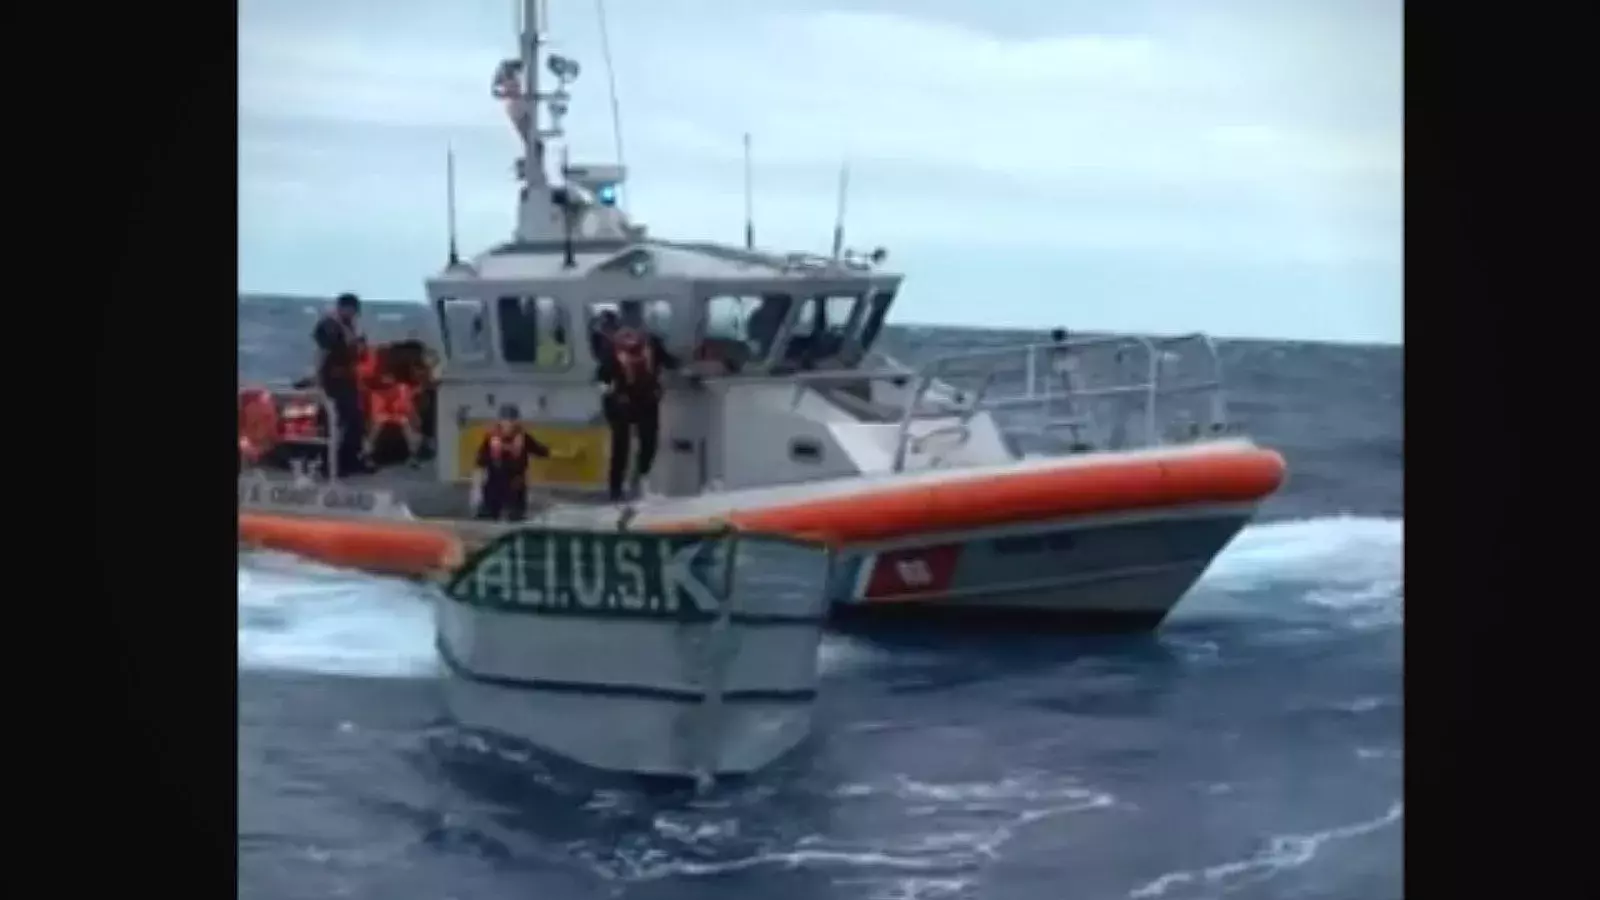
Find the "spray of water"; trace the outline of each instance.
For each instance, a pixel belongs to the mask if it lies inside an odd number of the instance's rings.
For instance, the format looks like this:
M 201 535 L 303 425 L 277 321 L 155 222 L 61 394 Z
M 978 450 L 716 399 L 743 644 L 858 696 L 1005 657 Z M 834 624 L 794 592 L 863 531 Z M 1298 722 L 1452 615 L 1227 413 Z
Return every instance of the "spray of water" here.
M 240 668 L 370 677 L 425 677 L 435 671 L 430 587 L 333 569 L 273 554 L 253 554 L 239 559 L 238 590 L 239 615 L 238 654 Z M 1218 558 L 1180 609 L 1213 610 L 1238 595 L 1272 590 L 1301 609 L 1347 617 L 1356 626 L 1397 623 L 1402 613 L 1403 561 L 1403 521 L 1394 519 L 1332 517 L 1259 524 L 1247 528 Z M 830 637 L 823 644 L 821 665 L 824 673 L 838 673 L 866 663 L 877 651 L 850 638 Z M 1271 612 L 1252 605 L 1243 614 L 1256 615 Z

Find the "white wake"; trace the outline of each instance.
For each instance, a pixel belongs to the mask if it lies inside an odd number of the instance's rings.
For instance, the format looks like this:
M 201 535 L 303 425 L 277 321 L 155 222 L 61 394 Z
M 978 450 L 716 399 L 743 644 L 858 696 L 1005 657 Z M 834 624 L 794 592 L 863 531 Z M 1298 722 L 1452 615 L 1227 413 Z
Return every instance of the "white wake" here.
M 1339 516 L 1263 523 L 1245 528 L 1214 562 L 1176 611 L 1175 618 L 1216 614 L 1256 617 L 1264 615 L 1288 617 L 1317 616 L 1361 631 L 1403 625 L 1404 603 L 1404 523 L 1402 519 Z
M 287 671 L 370 677 L 423 677 L 435 671 L 430 586 L 339 570 L 276 554 L 240 555 L 238 573 L 238 662 L 242 669 Z M 1347 616 L 1357 625 L 1394 624 L 1403 614 L 1403 521 L 1394 519 L 1333 517 L 1251 525 L 1214 562 L 1179 611 L 1214 609 L 1241 592 L 1292 586 L 1299 605 Z M 850 638 L 829 636 L 822 649 L 823 672 L 836 672 L 862 665 L 878 652 Z

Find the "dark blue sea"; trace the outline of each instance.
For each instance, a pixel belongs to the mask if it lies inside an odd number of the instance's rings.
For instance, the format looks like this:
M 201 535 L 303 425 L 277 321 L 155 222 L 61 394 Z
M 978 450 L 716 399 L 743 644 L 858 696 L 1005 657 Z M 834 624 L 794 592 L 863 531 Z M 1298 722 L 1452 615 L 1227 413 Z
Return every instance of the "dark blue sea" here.
M 823 648 L 824 688 L 815 747 L 761 778 L 695 799 L 576 774 L 455 736 L 441 714 L 425 588 L 268 555 L 239 558 L 239 888 L 242 898 L 416 900 L 867 898 L 874 900 L 1077 900 L 1227 898 L 1392 900 L 1402 893 L 1403 347 L 1232 340 L 1223 344 L 1235 418 L 1289 460 L 1289 482 L 1215 563 L 1158 634 L 1126 637 L 829 637 Z M 315 301 L 252 297 L 240 301 L 240 380 L 287 379 L 307 370 Z M 906 327 L 887 331 L 887 349 L 904 359 L 1007 338 L 994 332 Z M 379 337 L 432 334 L 422 305 L 367 305 L 366 330 Z

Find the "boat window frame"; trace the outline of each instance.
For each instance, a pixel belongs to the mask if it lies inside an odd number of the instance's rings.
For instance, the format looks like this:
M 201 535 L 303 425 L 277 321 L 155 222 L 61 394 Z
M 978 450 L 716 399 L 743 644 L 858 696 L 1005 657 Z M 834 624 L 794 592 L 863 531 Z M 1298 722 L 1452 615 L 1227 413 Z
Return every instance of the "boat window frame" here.
M 567 305 L 562 298 L 546 293 L 506 290 L 495 293 L 494 316 L 497 326 L 496 348 L 500 361 L 507 366 L 518 370 L 543 373 L 560 373 L 570 371 L 576 363 L 572 330 Z M 511 339 L 511 332 L 506 326 L 506 305 L 508 301 L 533 302 L 532 316 L 534 324 L 532 359 L 513 358 L 507 342 Z M 543 346 L 540 337 L 546 327 L 560 331 L 561 338 L 558 344 L 565 352 L 559 362 L 546 363 L 539 358 Z M 528 315 L 525 310 L 518 310 L 519 317 Z
M 459 296 L 438 296 L 433 303 L 440 330 L 440 348 L 448 362 L 459 365 L 483 365 L 492 363 L 495 359 L 496 328 L 486 300 L 480 296 L 468 294 Z M 478 339 L 479 351 L 469 356 L 461 355 L 451 323 L 451 317 L 448 311 L 450 307 L 464 304 L 477 304 L 476 323 L 480 333 Z
M 770 355 L 773 365 L 781 367 L 815 368 L 850 367 L 858 363 L 864 354 L 853 353 L 858 324 L 869 315 L 877 291 L 869 285 L 853 289 L 847 288 L 828 290 L 808 294 L 799 299 L 791 313 L 785 330 L 780 334 L 781 346 L 774 346 Z M 796 337 L 814 338 L 817 332 L 816 325 L 819 312 L 826 318 L 831 318 L 826 311 L 834 301 L 849 301 L 852 306 L 840 325 L 825 325 L 825 333 L 836 336 L 838 343 L 826 356 L 809 356 L 798 358 L 789 355 Z M 810 330 L 802 335 L 798 333 L 803 322 Z
M 862 359 L 871 352 L 877 340 L 881 337 L 888 315 L 897 296 L 897 289 L 871 289 L 865 298 L 870 302 L 866 309 L 866 313 L 855 326 L 848 340 Z
M 736 363 L 729 365 L 730 373 L 736 370 L 741 374 L 765 371 L 771 363 L 774 348 L 784 339 L 797 307 L 794 294 L 788 291 L 743 289 L 718 285 L 699 290 L 695 299 L 697 318 L 694 340 L 694 355 L 701 358 L 709 348 L 708 342 L 714 340 L 720 343 L 741 345 L 748 353 Z M 770 336 L 762 343 L 750 336 L 749 320 L 770 300 L 781 300 L 783 311 Z M 733 335 L 713 333 L 713 305 L 719 301 L 736 301 L 740 307 L 737 322 L 737 330 Z

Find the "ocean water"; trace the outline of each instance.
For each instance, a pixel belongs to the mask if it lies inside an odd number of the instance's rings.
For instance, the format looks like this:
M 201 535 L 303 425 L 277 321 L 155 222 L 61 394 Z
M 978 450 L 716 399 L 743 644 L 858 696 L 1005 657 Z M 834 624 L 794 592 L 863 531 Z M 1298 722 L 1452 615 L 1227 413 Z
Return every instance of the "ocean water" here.
M 1054 900 L 1241 898 L 1384 900 L 1402 897 L 1403 531 L 1402 348 L 1243 341 L 1223 343 L 1234 416 L 1290 461 L 1289 483 L 1218 559 L 1159 633 L 1124 637 L 828 637 L 823 648 L 824 683 L 815 745 L 774 772 L 702 797 L 647 792 L 458 737 L 441 716 L 425 588 L 264 554 L 239 558 L 239 887 L 242 898 L 421 900 L 496 898 L 814 898 Z M 243 298 L 239 316 L 241 381 L 290 378 L 306 370 L 316 303 L 286 298 Z M 1003 338 L 991 332 L 895 327 L 884 336 L 890 350 L 906 359 Z M 368 304 L 366 329 L 378 337 L 431 334 L 422 306 Z

